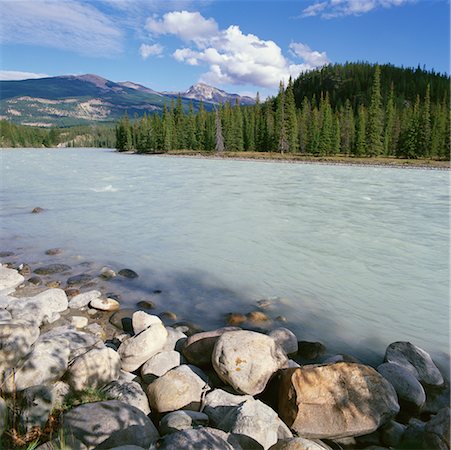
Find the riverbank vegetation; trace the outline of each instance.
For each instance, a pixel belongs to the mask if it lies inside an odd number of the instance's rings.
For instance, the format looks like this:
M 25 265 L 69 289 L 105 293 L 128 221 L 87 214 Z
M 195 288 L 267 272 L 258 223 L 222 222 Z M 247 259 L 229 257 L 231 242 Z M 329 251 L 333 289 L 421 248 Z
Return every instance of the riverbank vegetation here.
M 363 63 L 330 65 L 301 75 L 294 81 L 290 80 L 286 87 L 281 83 L 278 95 L 262 103 L 257 99 L 256 105 L 243 107 L 227 103 L 208 113 L 202 106 L 196 115 L 192 106 L 185 112 L 180 98 L 165 107 L 161 115 L 156 114 L 130 120 L 126 115 L 116 127 L 117 149 L 121 151 L 136 151 L 140 153 L 161 153 L 175 150 L 253 152 L 274 152 L 315 156 L 388 157 L 411 159 L 423 158 L 449 159 L 449 77 L 420 69 L 405 69 L 387 65 L 380 66 Z

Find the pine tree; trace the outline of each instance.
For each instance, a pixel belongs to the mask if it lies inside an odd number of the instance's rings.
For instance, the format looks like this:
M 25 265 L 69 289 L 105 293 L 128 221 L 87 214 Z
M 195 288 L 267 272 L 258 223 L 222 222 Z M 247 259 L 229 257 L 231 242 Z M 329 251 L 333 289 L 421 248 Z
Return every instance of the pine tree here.
M 371 97 L 371 101 L 368 113 L 368 156 L 377 156 L 383 153 L 383 121 L 382 98 L 380 88 L 380 69 L 379 65 L 375 65 L 375 70 Z
M 163 146 L 162 150 L 166 152 L 175 148 L 174 143 L 174 120 L 172 112 L 167 110 L 166 103 L 163 110 L 162 126 L 163 130 Z
M 216 109 L 215 114 L 215 151 L 219 153 L 224 151 L 224 141 L 222 131 L 222 127 L 220 114 L 218 109 Z
M 310 125 L 310 117 L 311 113 L 310 108 L 310 103 L 306 96 L 304 97 L 301 108 L 299 116 L 299 124 L 298 128 L 299 132 L 299 150 L 303 153 L 307 152 L 308 146 L 308 132 Z
M 289 149 L 289 145 L 287 133 L 287 128 L 285 98 L 285 91 L 284 86 L 282 82 L 280 82 L 279 89 L 279 93 L 277 98 L 276 107 L 276 111 L 275 126 L 277 141 L 277 149 L 282 155 Z
M 288 147 L 290 152 L 296 152 L 298 148 L 298 122 L 297 118 L 295 100 L 293 90 L 293 86 L 291 77 L 290 77 L 287 88 L 285 92 L 285 102 L 286 120 L 286 124 Z
M 321 156 L 328 155 L 332 153 L 333 138 L 333 118 L 332 111 L 329 99 L 328 93 L 326 93 L 325 97 L 322 98 L 320 104 L 320 114 L 322 118 L 321 130 L 320 131 L 318 151 Z
M 384 141 L 384 154 L 388 156 L 389 155 L 393 155 L 395 152 L 395 142 L 394 138 L 395 128 L 395 113 L 396 115 L 395 106 L 394 87 L 392 83 L 390 93 L 386 106 L 385 120 Z
M 349 99 L 347 99 L 344 106 L 341 117 L 342 117 L 341 130 L 341 149 L 344 154 L 347 155 L 351 154 L 354 147 L 355 129 L 355 125 L 354 114 L 351 103 Z
M 354 151 L 354 156 L 362 156 L 366 154 L 366 111 L 363 105 L 360 105 L 358 109 L 358 113 L 356 127 L 356 141 Z
M 340 121 L 338 115 L 334 118 L 333 134 L 332 145 L 332 152 L 334 155 L 338 155 L 340 153 L 341 149 L 341 138 Z
M 430 155 L 431 137 L 431 126 L 430 103 L 430 86 L 428 83 L 427 87 L 423 105 L 421 111 L 419 137 L 419 150 L 418 154 L 423 157 Z
M 192 101 L 190 101 L 189 110 L 188 116 L 186 120 L 186 147 L 191 150 L 197 149 L 196 123 Z

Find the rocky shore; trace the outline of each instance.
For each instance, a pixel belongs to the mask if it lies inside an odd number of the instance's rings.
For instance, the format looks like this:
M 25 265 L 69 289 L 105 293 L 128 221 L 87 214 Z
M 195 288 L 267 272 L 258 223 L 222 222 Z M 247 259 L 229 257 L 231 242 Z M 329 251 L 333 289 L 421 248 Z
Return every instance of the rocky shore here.
M 376 367 L 366 366 L 350 355 L 325 356 L 322 343 L 301 341 L 286 327 L 265 328 L 258 325 L 267 320 L 262 308 L 245 315 L 231 313 L 226 319 L 229 326 L 205 331 L 187 322 L 175 322 L 175 312 L 152 314 L 153 303 L 141 301 L 135 309 L 121 309 L 120 299 L 96 288 L 92 275 L 84 273 L 73 274 L 66 264 L 52 264 L 36 267 L 10 264 L 0 266 L 0 448 L 79 449 L 252 449 L 295 450 L 356 449 L 450 449 L 449 384 L 426 352 L 410 342 L 394 342 L 387 347 L 384 360 Z M 96 276 L 106 282 L 117 277 L 135 278 L 139 275 L 132 270 L 103 267 Z M 64 282 L 52 280 L 51 274 L 64 275 Z M 50 249 L 48 255 L 57 254 L 59 249 Z

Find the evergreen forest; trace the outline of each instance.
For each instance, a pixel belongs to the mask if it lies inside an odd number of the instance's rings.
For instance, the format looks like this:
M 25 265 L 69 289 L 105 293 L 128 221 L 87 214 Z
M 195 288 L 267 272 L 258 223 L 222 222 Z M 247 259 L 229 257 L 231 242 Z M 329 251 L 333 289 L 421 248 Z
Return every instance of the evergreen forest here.
M 331 65 L 302 74 L 294 81 L 290 79 L 286 87 L 281 83 L 276 97 L 260 102 L 258 96 L 255 106 L 243 106 L 227 103 L 208 113 L 202 105 L 196 114 L 192 105 L 185 111 L 180 97 L 164 107 L 162 114 L 146 115 L 132 119 L 125 115 L 116 126 L 116 146 L 119 151 L 136 151 L 140 153 L 159 153 L 174 150 L 254 152 L 274 152 L 323 156 L 341 155 L 364 157 L 432 158 L 449 159 L 450 131 L 450 80 L 448 76 L 419 68 L 415 69 L 398 68 L 391 65 L 373 65 L 366 63 L 347 63 Z

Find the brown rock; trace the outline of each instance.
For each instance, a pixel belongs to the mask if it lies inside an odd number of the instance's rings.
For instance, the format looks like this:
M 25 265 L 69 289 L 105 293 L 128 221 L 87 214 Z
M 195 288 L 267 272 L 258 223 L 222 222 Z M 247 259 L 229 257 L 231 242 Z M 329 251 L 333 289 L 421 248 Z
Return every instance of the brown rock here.
M 65 291 L 66 294 L 69 299 L 75 296 L 80 294 L 80 291 L 78 289 L 72 288 L 69 288 L 65 289 Z
M 44 211 L 44 209 L 40 207 L 35 207 L 31 212 L 31 213 L 36 214 L 40 213 Z
M 307 359 L 313 360 L 317 359 L 325 353 L 326 348 L 323 344 L 319 342 L 299 341 L 298 344 L 298 353 L 300 357 Z
M 282 371 L 279 390 L 279 415 L 291 429 L 306 438 L 323 438 L 336 439 L 344 437 L 365 435 L 373 432 L 399 412 L 399 406 L 396 393 L 390 383 L 371 367 L 359 364 L 341 362 L 336 364 L 322 365 L 313 365 L 292 369 L 286 369 Z
M 161 312 L 160 317 L 163 319 L 171 320 L 173 321 L 177 320 L 177 314 L 171 311 L 166 311 L 162 313 Z
M 61 286 L 61 282 L 54 280 L 53 281 L 49 281 L 45 283 L 46 287 L 51 288 L 59 288 Z
M 58 248 L 53 248 L 45 251 L 45 254 L 51 256 L 57 255 L 61 253 L 62 251 L 62 249 Z
M 258 322 L 266 322 L 269 320 L 268 316 L 264 313 L 260 311 L 253 311 L 247 314 L 247 318 L 249 321 Z
M 229 313 L 227 319 L 227 323 L 230 325 L 239 325 L 245 322 L 246 322 L 247 319 L 245 315 L 238 313 Z

